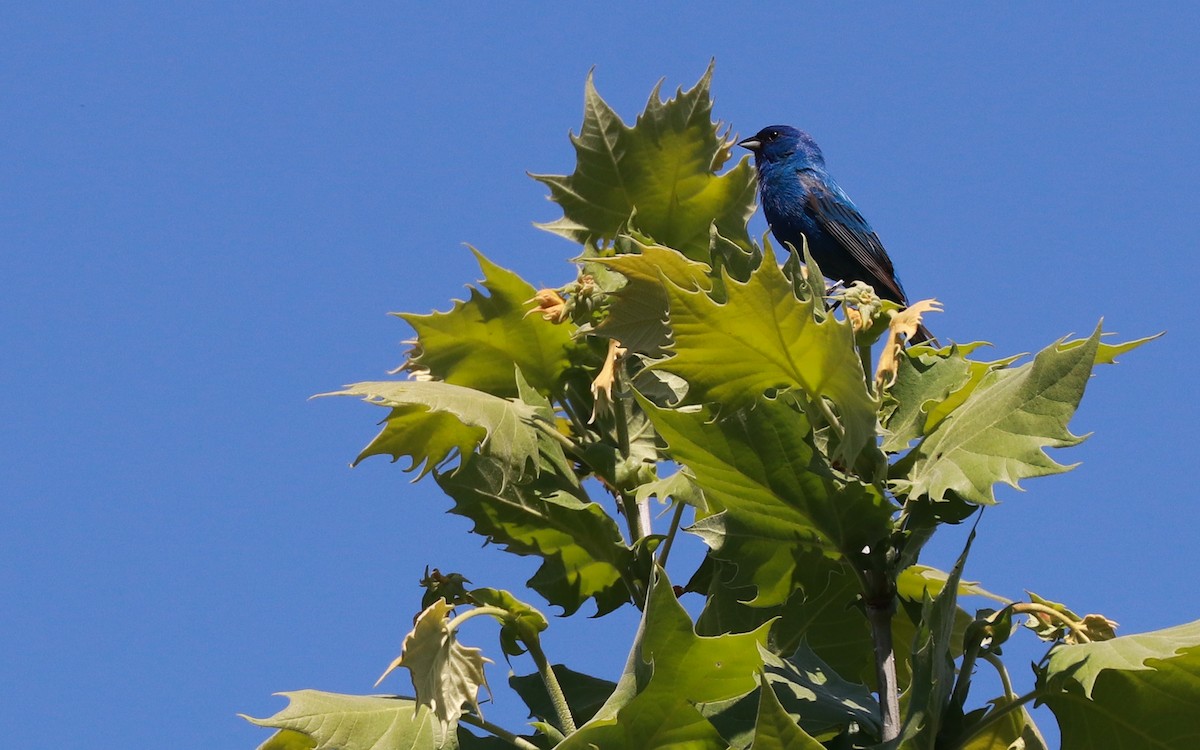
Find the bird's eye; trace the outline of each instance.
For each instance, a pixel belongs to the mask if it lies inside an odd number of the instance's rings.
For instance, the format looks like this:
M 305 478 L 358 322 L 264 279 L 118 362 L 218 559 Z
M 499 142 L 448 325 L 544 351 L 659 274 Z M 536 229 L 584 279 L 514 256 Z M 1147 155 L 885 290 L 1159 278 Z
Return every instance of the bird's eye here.
M 774 140 L 779 136 L 779 132 L 775 130 L 771 130 L 767 136 L 769 140 Z

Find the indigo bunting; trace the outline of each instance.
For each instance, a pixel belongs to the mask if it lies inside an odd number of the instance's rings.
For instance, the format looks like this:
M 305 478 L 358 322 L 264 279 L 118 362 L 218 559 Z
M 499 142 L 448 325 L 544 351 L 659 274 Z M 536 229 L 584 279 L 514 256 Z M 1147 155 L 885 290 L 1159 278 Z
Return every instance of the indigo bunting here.
M 822 152 L 810 135 L 789 125 L 769 126 L 738 144 L 754 153 L 763 212 L 775 238 L 800 250 L 806 237 L 809 251 L 825 276 L 848 284 L 861 281 L 872 286 L 879 297 L 907 306 L 908 300 L 894 270 L 892 262 L 878 237 L 850 199 L 827 171 Z M 928 333 L 922 329 L 913 342 L 928 339 Z

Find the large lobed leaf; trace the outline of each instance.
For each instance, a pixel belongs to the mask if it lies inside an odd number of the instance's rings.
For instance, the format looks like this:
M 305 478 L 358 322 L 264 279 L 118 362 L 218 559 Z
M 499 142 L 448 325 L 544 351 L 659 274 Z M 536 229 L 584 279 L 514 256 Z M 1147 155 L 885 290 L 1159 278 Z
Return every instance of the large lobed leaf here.
M 588 599 L 594 597 L 599 614 L 607 613 L 630 600 L 629 578 L 637 556 L 625 545 L 615 521 L 597 504 L 586 501 L 581 489 L 560 474 L 548 472 L 516 482 L 508 480 L 504 463 L 488 456 L 478 455 L 450 474 L 434 473 L 439 486 L 456 501 L 452 512 L 474 520 L 474 531 L 518 555 L 537 555 L 544 561 L 528 584 L 549 602 L 562 607 L 567 615 L 574 612 Z
M 659 85 L 652 91 L 648 104 L 633 127 L 627 126 L 597 92 L 591 74 L 586 83 L 584 120 L 579 136 L 571 136 L 577 155 L 577 167 L 572 175 L 532 175 L 550 188 L 551 198 L 563 208 L 563 218 L 540 226 L 580 243 L 610 241 L 632 220 L 640 231 L 694 259 L 708 262 L 711 226 L 749 252 L 752 246 L 745 225 L 754 209 L 756 177 L 747 157 L 723 176 L 715 173 L 729 160 L 734 142 L 719 133 L 719 123 L 712 122 L 711 66 L 694 87 L 663 103 Z
M 994 504 L 994 484 L 1002 482 L 1018 488 L 1020 479 L 1063 472 L 1073 468 L 1053 461 L 1044 449 L 1076 445 L 1084 439 L 1072 434 L 1066 426 L 1079 404 L 1095 360 L 1101 332 L 1099 327 L 1082 345 L 1065 347 L 1060 343 L 1049 346 L 1024 366 L 987 371 L 963 402 L 911 451 L 904 463 L 912 467 L 907 474 L 907 494 L 940 502 L 950 493 L 972 504 Z
M 427 314 L 396 313 L 414 328 L 418 339 L 405 368 L 416 372 L 427 371 L 431 378 L 505 397 L 518 395 L 514 374 L 519 369 L 529 383 L 545 395 L 558 389 L 560 378 L 570 365 L 570 356 L 573 346 L 571 325 L 554 325 L 538 315 L 527 315 L 536 290 L 513 272 L 495 265 L 480 253 L 473 250 L 484 273 L 481 287 L 489 293 L 485 296 L 478 287 L 471 286 L 469 300 L 456 302 L 450 311 Z
M 280 730 L 260 746 L 259 750 L 434 750 L 494 750 L 498 747 L 512 747 L 490 737 L 480 738 L 459 726 L 457 733 L 447 735 L 440 745 L 434 735 L 434 724 L 430 712 L 411 699 L 394 696 L 366 696 L 341 694 L 312 690 L 279 693 L 289 700 L 289 705 L 268 719 L 244 718 L 256 725 Z
M 638 638 L 614 700 L 601 709 L 594 718 L 558 746 L 562 750 L 580 750 L 594 746 L 612 750 L 654 750 L 658 748 L 678 748 L 724 750 L 729 745 L 697 709 L 695 704 L 721 701 L 745 695 L 756 688 L 758 672 L 763 665 L 760 647 L 766 644 L 768 624 L 746 633 L 707 637 L 698 636 L 687 613 L 678 602 L 669 581 L 660 568 L 649 595 Z
M 626 278 L 625 286 L 615 293 L 609 315 L 598 329 L 599 333 L 619 340 L 626 349 L 654 357 L 662 356 L 670 338 L 667 315 L 669 301 L 664 286 L 664 280 L 685 289 L 710 290 L 712 286 L 709 276 L 711 268 L 706 264 L 690 260 L 673 249 L 658 244 L 644 244 L 631 239 L 629 246 L 638 252 L 622 253 L 612 257 L 591 259 L 595 262 L 619 273 Z
M 897 490 L 910 498 L 942 502 L 988 504 L 995 502 L 993 485 L 1001 481 L 1017 488 L 1021 479 L 1066 471 L 1073 467 L 1060 465 L 1046 454 L 1045 448 L 1072 446 L 1082 441 L 1066 428 L 1080 401 L 1094 365 L 1114 363 L 1116 357 L 1158 337 L 1154 336 L 1117 344 L 1102 343 L 1099 325 L 1089 338 L 1059 341 L 1040 352 L 1032 362 L 1013 367 L 1019 356 L 984 363 L 965 358 L 979 343 L 931 351 L 919 346 L 902 362 L 893 394 L 899 405 L 885 410 L 886 451 L 902 451 L 913 439 L 924 438 L 896 467 Z
M 1078 645 L 1055 646 L 1045 667 L 1038 674 L 1038 688 L 1060 724 L 1063 750 L 1104 747 L 1116 750 L 1139 750 L 1155 748 L 1182 750 L 1200 747 L 1200 656 L 1200 620 L 1168 629 Z
M 714 556 L 737 567 L 732 586 L 755 586 L 754 606 L 782 604 L 794 590 L 797 557 L 812 549 L 836 558 L 872 546 L 888 536 L 893 506 L 871 486 L 834 474 L 816 450 L 807 417 L 782 399 L 764 399 L 752 409 L 743 409 L 719 418 L 710 409 L 686 410 L 660 409 L 643 400 L 642 404 L 673 459 L 689 466 L 711 512 L 691 528 L 707 542 Z
M 391 750 L 396 747 L 418 750 L 456 750 L 458 744 L 454 735 L 449 735 L 444 744 L 437 743 L 435 723 L 429 710 L 408 699 L 391 697 L 346 695 L 309 690 L 280 693 L 289 700 L 288 706 L 270 718 L 260 719 L 242 716 L 256 725 L 281 730 L 262 746 L 263 750 L 298 750 L 303 747 L 318 750 Z
M 330 395 L 358 396 L 371 403 L 391 408 L 382 430 L 358 456 L 355 464 L 372 455 L 391 455 L 394 461 L 405 455 L 413 458 L 409 471 L 421 466 L 421 476 L 439 466 L 455 451 L 465 457 L 480 445 L 509 468 L 509 475 L 521 475 L 527 464 L 534 464 L 538 454 L 538 431 L 532 423 L 538 411 L 535 406 L 449 383 L 430 381 L 384 381 L 356 383 Z
M 686 289 L 670 282 L 664 285 L 670 300 L 669 324 L 674 341 L 672 356 L 653 365 L 682 377 L 689 383 L 689 403 L 715 403 L 730 411 L 753 405 L 767 390 L 797 389 L 811 400 L 827 398 L 837 407 L 844 432 L 837 455 L 850 465 L 875 437 L 876 405 L 867 388 L 850 324 L 830 316 L 819 321 L 814 318 L 815 299 L 799 300 L 767 245 L 762 263 L 746 283 L 725 279 L 726 299 L 722 303 L 703 291 Z

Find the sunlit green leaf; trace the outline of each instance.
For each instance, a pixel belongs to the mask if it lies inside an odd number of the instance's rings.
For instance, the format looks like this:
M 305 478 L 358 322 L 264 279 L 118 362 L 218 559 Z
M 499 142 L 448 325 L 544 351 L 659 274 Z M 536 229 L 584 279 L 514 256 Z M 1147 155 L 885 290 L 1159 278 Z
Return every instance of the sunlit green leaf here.
M 831 316 L 819 322 L 813 318 L 813 301 L 798 301 L 791 284 L 779 269 L 768 246 L 763 261 L 747 283 L 725 280 L 726 299 L 721 303 L 703 291 L 686 289 L 669 282 L 665 286 L 670 301 L 669 324 L 674 341 L 672 356 L 652 365 L 683 377 L 689 384 L 688 403 L 716 403 L 724 413 L 753 405 L 769 390 L 798 389 L 811 400 L 827 398 L 837 407 L 844 434 L 837 454 L 850 465 L 875 436 L 876 404 L 868 392 L 850 325 Z
M 1063 750 L 1103 747 L 1124 750 L 1157 748 L 1179 750 L 1200 747 L 1200 672 L 1200 621 L 1163 630 L 1079 645 L 1061 645 L 1054 648 L 1044 669 L 1039 674 L 1038 687 L 1060 724 Z
M 481 443 L 488 453 L 509 467 L 509 474 L 521 474 L 526 465 L 533 465 L 538 453 L 538 431 L 533 424 L 535 408 L 519 401 L 498 397 L 473 389 L 440 382 L 416 381 L 358 382 L 330 395 L 359 396 L 370 403 L 392 408 L 379 435 L 359 454 L 356 463 L 371 455 L 391 455 L 395 461 L 402 456 L 412 456 L 410 471 L 423 464 L 422 475 L 448 459 L 453 449 L 466 457 Z
M 680 605 L 665 574 L 660 570 L 650 592 L 640 636 L 630 660 L 637 693 L 614 714 L 602 711 L 559 746 L 563 750 L 581 750 L 594 746 L 610 750 L 653 750 L 657 748 L 686 748 L 724 750 L 728 746 L 715 729 L 695 708 L 696 703 L 720 701 L 746 694 L 755 688 L 762 663 L 759 647 L 765 645 L 769 624 L 748 633 L 710 637 L 697 636 L 687 612 Z
M 570 365 L 573 326 L 567 324 L 555 325 L 536 315 L 528 315 L 536 289 L 513 272 L 496 265 L 474 250 L 484 274 L 482 289 L 472 286 L 467 301 L 456 301 L 451 311 L 427 314 L 397 313 L 416 330 L 417 338 L 406 369 L 418 373 L 425 371 L 435 379 L 505 397 L 518 395 L 514 374 L 519 369 L 531 385 L 543 393 L 554 392 L 562 375 Z
M 892 506 L 872 487 L 832 473 L 813 445 L 806 415 L 781 400 L 765 399 L 752 409 L 745 409 L 717 418 L 710 409 L 684 410 L 660 409 L 644 401 L 642 406 L 667 444 L 673 458 L 687 465 L 706 499 L 711 514 L 691 527 L 714 551 L 714 556 L 738 566 L 732 586 L 757 586 L 754 605 L 782 604 L 792 592 L 796 556 L 813 548 L 833 557 L 857 551 L 886 537 L 891 529 Z
M 724 175 L 715 174 L 730 158 L 734 142 L 720 134 L 719 124 L 712 121 L 711 66 L 695 87 L 663 103 L 657 85 L 634 127 L 627 127 L 597 92 L 590 74 L 586 84 L 584 120 L 580 134 L 571 138 L 577 153 L 577 167 L 572 175 L 533 175 L 551 190 L 551 198 L 563 208 L 563 218 L 540 226 L 577 242 L 611 240 L 631 219 L 640 231 L 696 260 L 709 261 L 710 226 L 749 251 L 751 244 L 745 228 L 755 203 L 755 175 L 747 157 Z
M 310 690 L 280 693 L 289 700 L 288 706 L 270 718 L 264 719 L 245 718 L 256 725 L 290 731 L 311 738 L 313 750 L 393 750 L 397 748 L 416 750 L 454 750 L 459 746 L 454 734 L 447 735 L 445 744 L 438 745 L 432 713 L 412 700 L 394 697 L 346 695 Z M 287 738 L 291 745 L 263 746 L 272 750 L 291 750 L 306 747 L 290 734 Z
M 1085 345 L 1062 349 L 1058 344 L 1045 348 L 1033 361 L 1022 366 L 988 371 L 968 398 L 915 447 L 905 461 L 910 464 L 908 494 L 941 501 L 951 490 L 966 501 L 978 504 L 995 503 L 994 484 L 1002 482 L 1018 488 L 1019 479 L 1063 472 L 1073 467 L 1059 464 L 1046 454 L 1045 448 L 1077 445 L 1083 438 L 1073 435 L 1066 426 L 1077 407 L 1093 367 L 1100 335 L 1099 327 Z
M 627 350 L 660 357 L 670 338 L 666 320 L 669 301 L 664 286 L 664 279 L 686 289 L 710 290 L 712 286 L 709 276 L 711 270 L 708 265 L 690 260 L 675 250 L 659 245 L 640 243 L 630 238 L 627 246 L 638 252 L 628 252 L 605 258 L 596 258 L 591 261 L 620 273 L 626 280 L 626 284 L 614 296 L 609 315 L 598 329 L 599 333 L 619 340 Z

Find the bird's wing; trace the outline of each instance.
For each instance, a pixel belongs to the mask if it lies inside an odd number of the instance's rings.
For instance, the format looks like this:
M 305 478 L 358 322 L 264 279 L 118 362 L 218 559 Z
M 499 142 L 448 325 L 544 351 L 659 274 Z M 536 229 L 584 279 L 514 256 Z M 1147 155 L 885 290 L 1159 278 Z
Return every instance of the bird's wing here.
M 871 276 L 878 280 L 904 304 L 908 300 L 896 279 L 893 265 L 878 237 L 850 200 L 839 187 L 806 170 L 799 170 L 798 175 L 805 188 L 811 213 L 827 233 L 838 241 L 864 268 Z

